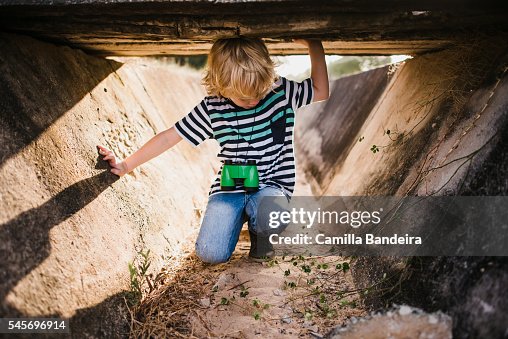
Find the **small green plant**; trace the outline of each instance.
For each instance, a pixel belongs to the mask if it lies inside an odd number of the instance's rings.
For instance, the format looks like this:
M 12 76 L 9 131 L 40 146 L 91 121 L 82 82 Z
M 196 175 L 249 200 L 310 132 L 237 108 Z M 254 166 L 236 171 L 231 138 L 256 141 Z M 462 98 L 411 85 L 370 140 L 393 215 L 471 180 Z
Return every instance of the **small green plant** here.
M 337 317 L 337 311 L 333 309 L 331 311 L 330 309 L 327 313 L 326 311 L 326 317 L 330 319 L 333 318 Z
M 296 286 L 297 286 L 295 282 L 285 282 L 286 286 L 288 286 L 290 288 L 296 288 Z
M 349 301 L 344 299 L 340 301 L 340 306 L 345 307 L 350 306 L 348 307 L 355 308 L 356 306 L 356 301 Z
M 297 293 L 299 289 L 305 290 L 305 297 L 313 300 L 309 307 L 308 303 L 303 310 L 298 311 L 304 319 L 309 320 L 317 317 L 325 319 L 337 318 L 338 309 L 348 307 L 356 307 L 356 301 L 350 301 L 345 298 L 353 293 L 361 295 L 364 290 L 342 291 L 336 291 L 333 282 L 338 273 L 346 273 L 350 268 L 350 263 L 345 261 L 327 261 L 318 259 L 311 256 L 307 257 L 300 256 L 291 258 L 286 263 L 296 268 L 292 271 L 288 268 L 280 269 L 285 277 L 291 276 L 293 281 L 284 281 L 284 288 L 288 293 L 292 295 L 293 301 L 302 297 Z M 255 302 L 255 306 L 260 310 L 260 302 Z M 336 272 L 330 272 L 335 267 Z
M 395 143 L 396 142 L 403 139 L 405 134 L 404 132 L 398 132 L 398 130 L 397 125 L 393 130 L 389 129 L 383 129 L 383 136 L 388 136 L 389 140 L 390 140 L 388 144 L 380 146 L 375 144 L 371 145 L 370 151 L 375 154 L 376 153 L 380 152 L 380 148 L 385 148 L 392 147 Z M 358 142 L 361 142 L 365 139 L 362 135 L 358 140 Z
M 345 263 L 340 264 L 342 263 L 335 264 L 337 265 L 335 266 L 336 270 L 342 270 L 344 273 L 348 271 L 350 267 L 348 262 L 343 262 Z
M 153 285 L 150 281 L 149 277 L 147 274 L 149 268 L 151 264 L 150 257 L 150 249 L 145 252 L 142 251 L 138 252 L 142 259 L 138 265 L 136 265 L 133 263 L 129 263 L 128 266 L 130 278 L 130 283 L 131 303 L 135 305 L 140 302 L 143 296 L 144 286 L 145 281 L 148 286 L 150 292 L 154 289 Z
M 312 312 L 309 310 L 307 310 L 304 315 L 305 320 L 312 320 L 313 316 Z
M 252 300 L 252 304 L 255 308 L 259 309 L 257 310 L 255 310 L 253 314 L 255 320 L 259 320 L 261 317 L 261 313 L 265 310 L 267 310 L 270 306 L 270 304 L 262 304 L 260 300 L 256 299 L 254 299 Z M 260 309 L 260 311 L 258 310 Z
M 130 276 L 130 283 L 131 295 L 133 300 L 135 304 L 141 299 L 142 294 L 141 289 L 141 285 L 138 276 L 138 271 L 136 267 L 131 263 L 128 264 L 128 265 Z
M 246 298 L 249 293 L 248 288 L 245 288 L 243 285 L 241 286 L 240 297 L 245 298 Z
M 311 271 L 311 269 L 309 265 L 302 265 L 301 267 L 302 271 L 306 273 L 310 273 Z
M 221 300 L 220 304 L 223 305 L 228 305 L 230 304 L 230 300 L 228 298 L 224 297 L 222 297 Z
M 275 260 L 271 259 L 273 260 L 268 261 L 267 265 L 269 266 L 267 267 L 272 267 L 278 264 L 278 262 L 279 261 Z
M 350 269 L 350 266 L 348 262 L 344 262 L 342 265 L 343 271 L 346 272 Z
M 384 130 L 383 135 L 384 137 L 384 135 L 388 136 L 391 142 L 390 143 L 388 146 L 392 144 L 392 142 L 397 141 L 398 138 L 402 138 L 404 135 L 404 133 L 399 133 L 397 128 L 394 129 L 396 130 L 392 130 L 388 129 Z

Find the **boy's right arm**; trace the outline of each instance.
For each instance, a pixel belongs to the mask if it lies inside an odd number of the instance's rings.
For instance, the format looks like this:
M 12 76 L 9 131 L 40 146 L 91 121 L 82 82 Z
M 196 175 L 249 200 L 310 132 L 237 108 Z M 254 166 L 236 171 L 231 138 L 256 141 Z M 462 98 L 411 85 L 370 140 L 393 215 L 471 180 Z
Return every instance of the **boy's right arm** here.
M 122 176 L 130 172 L 140 165 L 150 160 L 176 145 L 182 138 L 176 131 L 175 127 L 172 127 L 160 133 L 159 133 L 153 137 L 138 150 L 123 161 L 117 161 L 112 151 L 102 146 L 98 145 L 100 154 L 104 156 L 103 160 L 107 160 L 112 168 L 111 172 L 117 175 Z

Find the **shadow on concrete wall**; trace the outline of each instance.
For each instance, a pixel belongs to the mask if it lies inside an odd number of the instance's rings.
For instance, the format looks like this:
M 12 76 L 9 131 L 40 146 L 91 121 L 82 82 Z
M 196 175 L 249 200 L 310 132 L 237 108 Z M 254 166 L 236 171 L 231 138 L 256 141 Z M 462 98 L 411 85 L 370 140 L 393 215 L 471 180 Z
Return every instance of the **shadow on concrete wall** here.
M 26 36 L 12 34 L 0 33 L 0 146 L 0 169 L 10 159 L 39 138 L 41 134 L 91 92 L 96 86 L 122 66 L 121 63 L 90 56 L 81 51 L 40 43 Z M 51 249 L 49 233 L 52 228 L 78 212 L 92 201 L 119 177 L 105 171 L 97 175 L 80 181 L 64 189 L 40 206 L 21 213 L 0 226 L 0 315 L 16 316 L 21 314 L 6 303 L 6 297 L 19 281 L 27 275 L 48 257 Z M 105 163 L 99 160 L 96 169 L 105 168 Z
M 98 304 L 88 308 L 78 309 L 73 317 L 69 319 L 70 325 L 71 337 L 76 338 L 109 338 L 107 337 L 124 338 L 129 337 L 130 330 L 129 325 L 130 314 L 126 303 L 132 297 L 128 291 L 124 291 L 115 294 L 107 298 Z
M 15 285 L 48 257 L 51 249 L 49 235 L 50 230 L 79 211 L 91 202 L 120 177 L 105 171 L 97 175 L 80 181 L 65 189 L 40 206 L 24 212 L 6 223 L 0 225 L 0 275 L 0 316 L 21 316 L 17 310 L 11 308 L 6 301 L 7 295 Z
M 111 60 L 91 57 L 82 52 L 76 52 L 67 47 L 55 48 L 49 48 L 44 44 L 34 44 L 32 39 L 19 35 L 0 33 L 0 145 L 0 167 L 7 160 L 32 142 L 59 118 L 74 106 L 103 80 L 122 66 L 122 64 Z

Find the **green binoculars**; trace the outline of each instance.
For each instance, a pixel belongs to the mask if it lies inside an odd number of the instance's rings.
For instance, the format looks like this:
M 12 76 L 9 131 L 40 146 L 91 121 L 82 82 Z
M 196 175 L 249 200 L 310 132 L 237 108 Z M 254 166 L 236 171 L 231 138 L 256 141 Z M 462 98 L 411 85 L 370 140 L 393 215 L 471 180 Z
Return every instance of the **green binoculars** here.
M 235 190 L 237 186 L 242 186 L 248 192 L 256 192 L 259 188 L 259 179 L 258 172 L 255 160 L 249 160 L 245 163 L 235 162 L 231 160 L 225 160 L 222 170 L 220 183 L 222 191 L 230 191 Z

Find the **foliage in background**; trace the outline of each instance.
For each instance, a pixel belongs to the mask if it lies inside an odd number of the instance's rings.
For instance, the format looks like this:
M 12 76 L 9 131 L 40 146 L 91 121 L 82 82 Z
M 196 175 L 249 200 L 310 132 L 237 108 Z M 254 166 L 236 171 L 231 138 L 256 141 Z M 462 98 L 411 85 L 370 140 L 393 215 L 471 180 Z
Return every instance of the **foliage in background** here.
M 328 63 L 328 71 L 330 80 L 334 80 L 346 76 L 391 64 L 393 61 L 390 56 L 344 56 L 338 60 Z M 179 66 L 188 67 L 197 70 L 203 70 L 207 61 L 207 55 L 198 55 L 194 56 L 185 56 L 169 57 L 165 56 L 156 58 L 163 63 L 175 64 Z M 305 70 L 297 70 L 296 74 L 287 77 L 293 80 L 300 81 L 310 76 L 310 69 Z
M 196 55 L 194 56 L 177 56 L 173 57 L 163 56 L 154 57 L 158 61 L 162 63 L 173 64 L 178 66 L 187 67 L 197 70 L 203 70 L 206 64 L 207 60 L 207 55 Z
M 338 60 L 328 63 L 328 72 L 330 80 L 335 80 L 339 78 L 363 72 L 372 69 L 388 65 L 393 63 L 391 56 L 344 56 Z M 310 69 L 297 75 L 291 77 L 292 80 L 301 81 L 309 77 L 310 75 Z
M 181 66 L 187 66 L 194 69 L 198 70 L 202 70 L 205 66 L 207 61 L 207 56 L 205 55 L 198 55 L 194 56 L 181 56 L 175 57 L 173 58 L 175 63 Z

